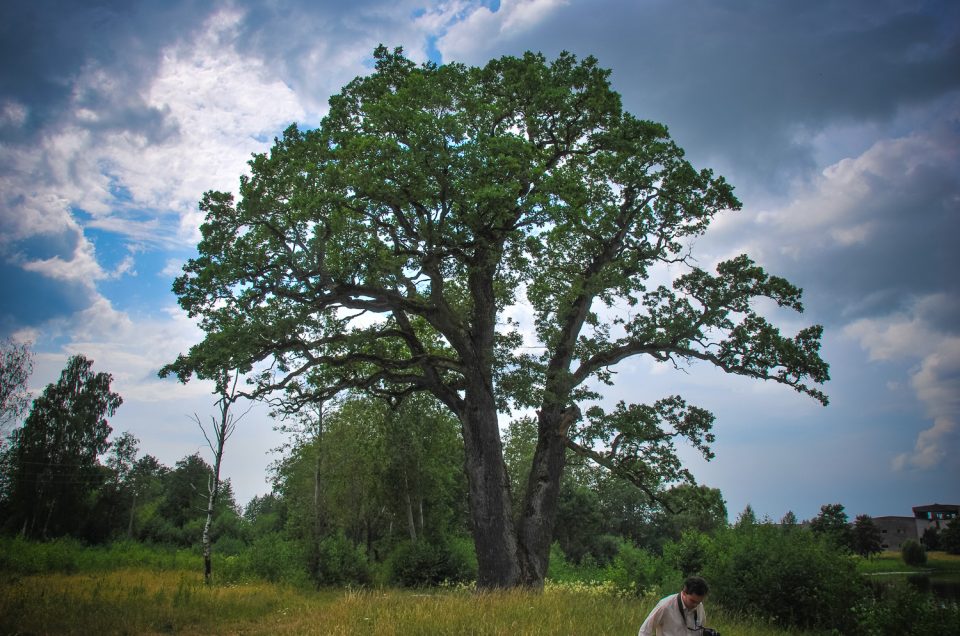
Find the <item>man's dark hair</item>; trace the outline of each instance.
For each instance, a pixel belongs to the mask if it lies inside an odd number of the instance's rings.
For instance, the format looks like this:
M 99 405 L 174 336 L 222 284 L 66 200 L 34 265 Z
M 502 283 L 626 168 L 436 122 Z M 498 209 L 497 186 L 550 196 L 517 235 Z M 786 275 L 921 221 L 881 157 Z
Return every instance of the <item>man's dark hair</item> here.
M 684 583 L 684 591 L 688 594 L 693 594 L 699 596 L 706 596 L 709 590 L 709 586 L 704 578 L 697 576 L 689 576 Z

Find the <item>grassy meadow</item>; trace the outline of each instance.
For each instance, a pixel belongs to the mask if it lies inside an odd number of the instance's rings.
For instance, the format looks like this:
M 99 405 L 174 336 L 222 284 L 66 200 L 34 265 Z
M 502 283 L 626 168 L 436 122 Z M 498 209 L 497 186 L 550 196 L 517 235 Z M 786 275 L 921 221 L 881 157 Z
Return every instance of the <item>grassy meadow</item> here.
M 927 552 L 927 563 L 917 566 L 905 565 L 900 552 L 887 551 L 868 559 L 859 559 L 858 564 L 858 571 L 864 574 L 923 573 L 954 576 L 960 577 L 960 555 L 952 555 L 939 551 Z
M 573 585 L 549 586 L 542 595 L 524 592 L 480 593 L 464 588 L 418 591 L 390 589 L 334 589 L 317 591 L 263 582 L 204 585 L 199 571 L 128 568 L 105 572 L 16 575 L 4 574 L 0 588 L 0 634 L 229 634 L 374 634 L 378 635 L 457 634 L 515 635 L 520 634 L 635 634 L 644 617 L 657 599 L 653 596 L 639 599 L 624 597 L 603 586 Z M 724 633 L 742 636 L 766 636 L 800 634 L 749 621 L 740 621 L 712 610 L 710 624 Z
M 362 588 L 313 588 L 307 581 L 278 576 L 271 581 L 255 574 L 243 557 L 215 556 L 213 585 L 203 584 L 201 557 L 194 551 L 123 542 L 101 547 L 86 547 L 73 540 L 34 543 L 0 537 L 0 634 L 291 634 L 374 634 L 379 635 L 486 634 L 497 635 L 634 634 L 655 601 L 673 589 L 655 590 L 640 598 L 611 582 L 549 581 L 542 595 L 523 591 L 479 592 L 464 585 L 414 590 L 375 584 Z M 904 565 L 898 553 L 885 553 L 870 559 L 857 559 L 857 570 L 866 576 L 910 572 L 960 578 L 960 557 L 932 551 L 925 566 L 914 568 Z M 728 636 L 820 636 L 821 632 L 786 629 L 753 617 L 730 614 L 708 600 L 709 624 Z M 865 629 L 864 634 L 884 634 L 891 622 L 884 612 L 911 616 L 917 611 L 917 598 L 902 596 L 900 605 L 874 609 L 875 629 Z

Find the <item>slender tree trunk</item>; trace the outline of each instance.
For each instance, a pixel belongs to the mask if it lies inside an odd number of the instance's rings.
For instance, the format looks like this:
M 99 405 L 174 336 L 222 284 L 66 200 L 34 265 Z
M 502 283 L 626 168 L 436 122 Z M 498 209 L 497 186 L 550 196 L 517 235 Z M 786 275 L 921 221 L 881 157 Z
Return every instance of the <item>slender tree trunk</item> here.
M 408 531 L 411 542 L 417 543 L 417 535 L 412 503 L 407 475 L 404 472 L 404 492 L 406 505 L 407 517 Z
M 202 538 L 202 545 L 204 564 L 204 579 L 206 584 L 210 584 L 212 580 L 212 541 L 211 532 L 214 513 L 220 490 L 220 476 L 225 444 L 235 429 L 236 421 L 230 411 L 236 395 L 236 386 L 239 376 L 239 372 L 232 376 L 228 373 L 223 376 L 218 384 L 220 398 L 217 403 L 219 411 L 219 421 L 212 421 L 212 427 L 213 440 L 205 431 L 198 415 L 196 420 L 207 440 L 208 444 L 214 455 L 214 463 L 211 476 L 208 482 L 208 492 L 207 511 Z
M 424 519 L 424 512 L 423 499 L 421 495 L 418 500 L 418 516 L 420 536 L 425 536 Z
M 136 502 L 138 497 L 138 493 L 134 492 L 130 510 L 128 525 L 127 534 L 128 539 L 132 538 L 133 525 L 135 516 L 135 510 Z
M 319 588 L 321 583 L 320 576 L 321 565 L 320 544 L 323 534 L 323 518 L 321 509 L 322 489 L 322 464 L 324 420 L 324 405 L 322 401 L 316 410 L 317 418 L 313 432 L 314 447 L 313 488 L 312 531 L 308 555 L 308 565 L 310 573 Z
M 220 481 L 220 473 L 223 450 L 223 442 L 218 444 L 212 476 L 208 482 L 208 494 L 207 511 L 202 538 L 202 545 L 204 564 L 204 580 L 206 584 L 210 584 L 212 577 L 212 547 L 211 530 L 215 507 L 219 491 Z
M 321 535 L 321 525 L 322 521 L 320 507 L 321 479 L 321 450 L 317 449 L 314 468 L 314 482 L 313 505 L 313 529 L 314 539 L 318 542 Z
M 49 523 L 53 513 L 56 502 L 55 498 L 49 502 L 41 534 L 41 539 L 47 540 Z

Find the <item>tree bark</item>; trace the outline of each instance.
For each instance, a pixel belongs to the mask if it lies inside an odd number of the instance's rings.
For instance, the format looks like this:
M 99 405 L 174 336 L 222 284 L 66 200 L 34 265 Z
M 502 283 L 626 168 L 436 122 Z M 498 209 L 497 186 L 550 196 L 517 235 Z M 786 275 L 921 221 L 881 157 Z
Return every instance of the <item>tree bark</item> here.
M 478 562 L 478 586 L 482 588 L 507 588 L 517 586 L 521 581 L 516 536 L 512 516 L 509 481 L 503 456 L 496 410 L 492 392 L 482 387 L 474 386 L 468 389 L 467 406 L 462 419 L 472 527 Z
M 220 478 L 219 480 L 223 450 L 223 443 L 220 441 L 215 457 L 213 472 L 208 485 L 208 496 L 207 511 L 202 538 L 202 545 L 204 564 L 204 580 L 206 584 L 210 584 L 212 577 L 212 548 L 211 529 L 215 506 L 219 490 Z
M 404 474 L 404 490 L 407 515 L 408 531 L 411 542 L 416 543 L 417 541 L 417 534 L 414 516 L 412 501 L 410 494 L 409 484 L 406 474 Z
M 138 493 L 134 490 L 130 511 L 128 523 L 127 534 L 127 538 L 131 539 L 133 535 L 133 527 L 135 515 L 135 510 L 136 502 L 138 497 Z
M 518 533 L 520 567 L 523 573 L 522 585 L 536 589 L 542 589 L 549 562 L 549 554 L 557 513 L 561 479 L 566 459 L 566 440 L 569 427 L 579 414 L 575 406 L 567 409 L 553 408 L 538 412 L 538 443 L 535 452 L 521 510 Z

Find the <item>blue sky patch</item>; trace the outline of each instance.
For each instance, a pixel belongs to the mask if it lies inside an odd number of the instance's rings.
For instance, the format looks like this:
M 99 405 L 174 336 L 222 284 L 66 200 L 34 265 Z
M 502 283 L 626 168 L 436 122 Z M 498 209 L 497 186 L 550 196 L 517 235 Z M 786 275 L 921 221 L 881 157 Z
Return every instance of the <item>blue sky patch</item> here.
M 0 335 L 6 336 L 13 331 L 24 327 L 37 326 L 52 319 L 67 317 L 90 306 L 90 289 L 79 283 L 55 280 L 36 272 L 26 271 L 15 265 L 0 262 L 0 295 L 4 300 L 0 310 Z

